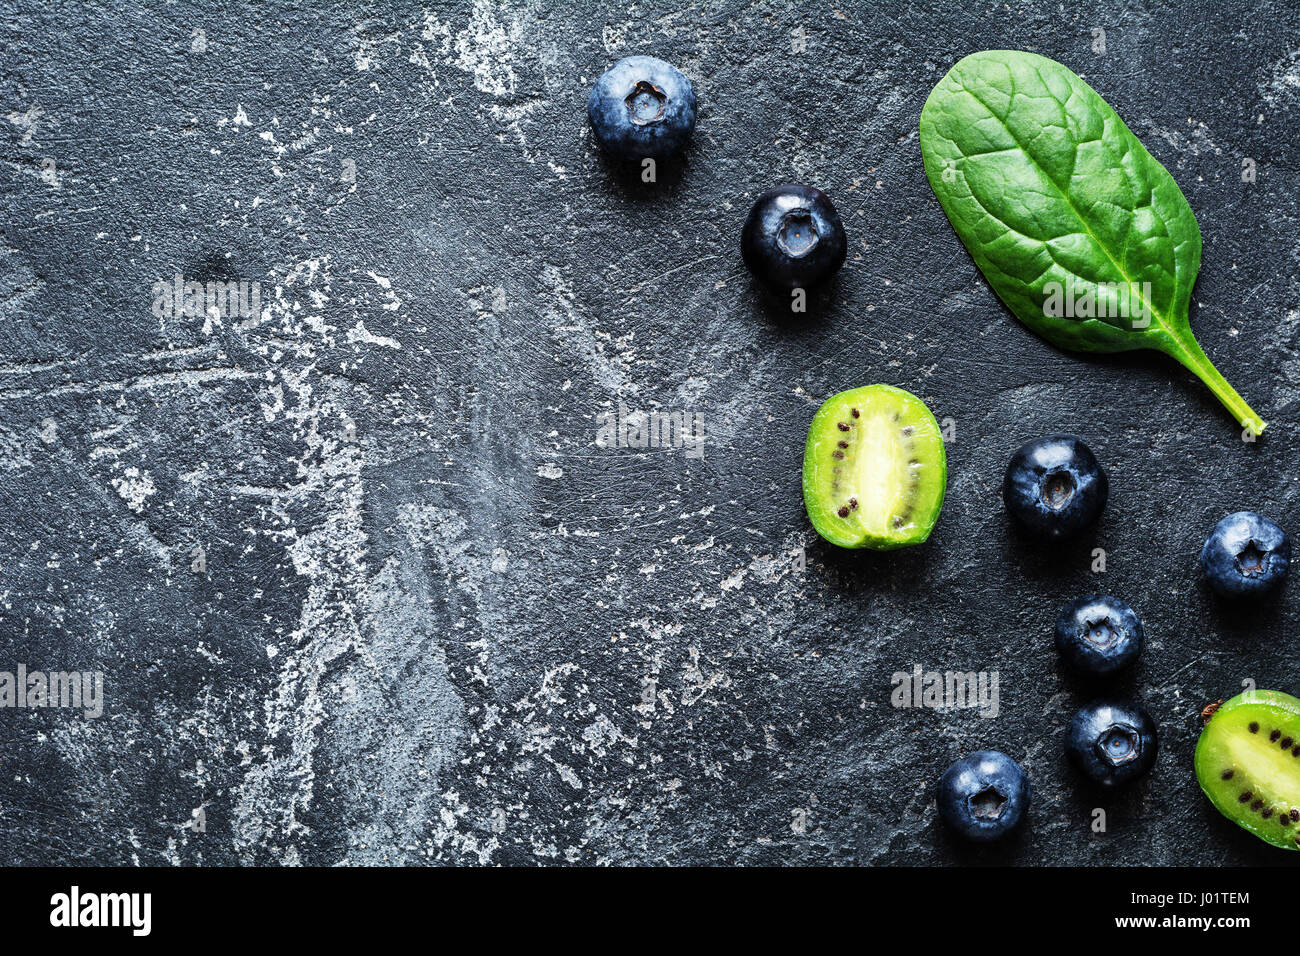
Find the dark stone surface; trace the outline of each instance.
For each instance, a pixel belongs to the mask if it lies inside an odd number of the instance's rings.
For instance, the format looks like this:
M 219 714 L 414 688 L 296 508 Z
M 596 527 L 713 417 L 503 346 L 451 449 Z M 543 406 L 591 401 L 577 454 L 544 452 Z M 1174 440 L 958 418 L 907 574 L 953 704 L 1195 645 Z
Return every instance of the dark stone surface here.
M 1222 514 L 1251 506 L 1296 529 L 1300 330 L 1297 296 L 1300 14 L 1285 0 L 1190 4 L 745 4 L 587 9 L 510 1 L 408 6 L 193 3 L 67 11 L 10 0 L 3 16 L 0 434 L 0 668 L 103 670 L 107 705 L 97 721 L 61 710 L 1 711 L 0 812 L 4 862 L 201 863 L 1204 863 L 1290 862 L 1220 818 L 1198 792 L 1190 766 L 1200 707 L 1253 681 L 1298 691 L 1296 581 L 1276 605 L 1248 616 L 1216 606 L 1196 581 L 1195 554 Z M 992 46 L 1038 50 L 1082 72 L 1175 176 L 1198 215 L 1206 249 L 1191 322 L 1205 350 L 1272 427 L 1251 445 L 1199 382 L 1158 354 L 1083 360 L 1052 349 L 1016 324 L 982 284 L 924 180 L 917 141 L 918 112 L 931 86 L 961 54 Z M 838 553 L 816 542 L 802 509 L 799 469 L 808 420 L 826 395 L 877 380 L 912 389 L 955 426 L 947 505 L 929 545 L 893 554 Z M 1087 792 L 1064 764 L 1060 733 L 1085 690 L 1058 672 L 1049 634 L 1060 605 L 1089 589 L 1116 593 L 1143 614 L 1150 647 L 1127 682 L 1160 722 L 1163 750 L 1153 777 L 1114 797 Z M 647 187 L 594 154 L 583 109 L 589 83 L 616 58 L 636 51 L 668 58 L 694 80 L 702 112 L 690 155 Z M 843 215 L 851 248 L 842 276 L 800 321 L 757 290 L 740 265 L 737 234 L 753 196 L 784 179 L 824 187 Z M 998 493 L 1005 460 L 1021 441 L 1057 429 L 1083 434 L 1111 473 L 1111 502 L 1095 535 L 1066 549 L 1037 549 L 1010 535 Z M 954 844 L 934 820 L 932 785 L 953 757 L 987 745 L 1020 759 L 1036 787 L 1028 828 L 1008 846 L 975 852 Z M 999 672 L 1000 715 L 890 707 L 890 676 L 914 667 Z M 596 447 L 597 417 L 619 406 L 701 414 L 706 454 Z M 261 314 L 251 319 L 155 318 L 152 284 L 175 275 L 261 282 Z M 1094 546 L 1109 553 L 1104 574 L 1089 570 Z M 1107 810 L 1107 833 L 1090 832 L 1094 807 Z M 1241 182 L 1242 157 L 1257 162 L 1257 182 Z M 185 828 L 201 805 L 207 832 Z

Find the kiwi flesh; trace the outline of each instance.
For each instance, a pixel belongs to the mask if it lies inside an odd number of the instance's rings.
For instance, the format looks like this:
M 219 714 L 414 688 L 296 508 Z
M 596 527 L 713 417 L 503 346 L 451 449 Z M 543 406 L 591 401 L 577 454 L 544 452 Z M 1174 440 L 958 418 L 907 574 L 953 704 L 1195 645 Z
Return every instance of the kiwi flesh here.
M 1279 691 L 1247 691 L 1214 709 L 1198 741 L 1194 762 L 1199 785 L 1214 805 L 1225 817 L 1272 845 L 1300 851 L 1300 700 Z
M 937 520 L 945 494 L 947 471 L 945 447 L 937 421 L 924 402 L 905 390 L 878 383 L 842 392 L 829 398 L 815 414 L 809 432 L 803 464 L 803 492 L 808 515 L 819 534 L 829 542 L 847 548 L 891 549 L 925 542 Z

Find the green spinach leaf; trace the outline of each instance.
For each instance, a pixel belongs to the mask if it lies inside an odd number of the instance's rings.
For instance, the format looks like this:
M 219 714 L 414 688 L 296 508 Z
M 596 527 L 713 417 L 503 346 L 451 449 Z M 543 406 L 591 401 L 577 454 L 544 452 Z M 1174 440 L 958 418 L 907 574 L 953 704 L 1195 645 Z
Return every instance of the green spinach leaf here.
M 920 118 L 920 141 L 927 177 L 954 229 L 996 293 L 1020 321 L 1058 347 L 1096 353 L 1148 348 L 1166 352 L 1197 375 L 1244 427 L 1258 435 L 1266 425 L 1215 368 L 1196 341 L 1188 325 L 1188 306 L 1201 258 L 1201 238 L 1195 216 L 1175 181 L 1100 96 L 1066 66 L 1026 51 L 985 51 L 962 58 L 929 95 Z

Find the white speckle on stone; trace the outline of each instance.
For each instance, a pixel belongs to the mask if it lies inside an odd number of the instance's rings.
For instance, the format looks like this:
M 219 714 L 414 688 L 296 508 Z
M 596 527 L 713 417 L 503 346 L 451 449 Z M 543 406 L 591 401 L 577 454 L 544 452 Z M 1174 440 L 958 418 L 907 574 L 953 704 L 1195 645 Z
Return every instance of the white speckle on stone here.
M 26 147 L 30 144 L 37 128 L 37 121 L 44 111 L 39 107 L 33 106 L 22 112 L 13 111 L 7 114 L 8 121 L 23 132 L 20 138 L 20 145 Z
M 468 27 L 455 38 L 454 46 L 457 56 L 454 65 L 472 75 L 475 87 L 481 91 L 499 97 L 509 96 L 515 92 L 517 78 L 512 65 L 517 47 L 522 41 L 522 26 L 517 18 L 504 23 L 490 2 L 475 0 Z
M 555 765 L 556 770 L 563 781 L 575 790 L 581 790 L 583 785 L 581 781 L 573 770 L 566 765 L 556 762 Z
M 725 591 L 736 589 L 740 587 L 747 572 L 747 568 L 740 568 L 720 582 L 720 588 Z
M 1285 100 L 1300 94 L 1300 47 L 1276 61 L 1271 68 L 1268 78 L 1259 90 L 1263 98 L 1270 106 L 1275 106 Z
M 112 479 L 111 483 L 130 509 L 137 514 L 143 514 L 146 506 L 146 499 L 157 491 L 149 472 L 132 466 L 125 469 L 122 476 Z
M 347 340 L 350 344 L 361 343 L 386 347 L 399 350 L 403 347 L 399 341 L 391 337 L 373 334 L 366 329 L 363 321 L 358 320 L 357 324 L 347 331 Z

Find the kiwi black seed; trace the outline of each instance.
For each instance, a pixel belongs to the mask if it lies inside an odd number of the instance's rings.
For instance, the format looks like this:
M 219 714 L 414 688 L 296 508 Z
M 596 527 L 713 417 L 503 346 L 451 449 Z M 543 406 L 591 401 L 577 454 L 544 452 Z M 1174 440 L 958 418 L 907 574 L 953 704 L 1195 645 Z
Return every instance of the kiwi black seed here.
M 1266 842 L 1285 849 L 1300 850 L 1300 839 L 1295 834 L 1294 824 L 1300 823 L 1300 763 L 1292 758 L 1300 755 L 1300 700 L 1278 691 L 1248 691 L 1219 706 L 1206 723 L 1196 748 L 1195 767 L 1200 786 L 1220 813 Z

